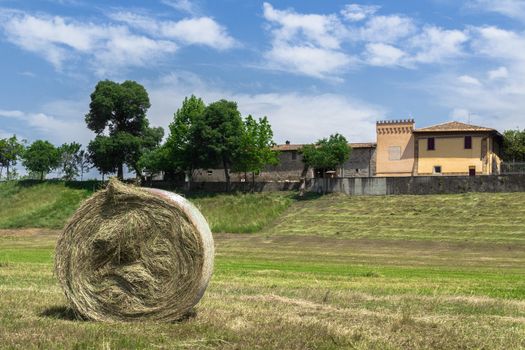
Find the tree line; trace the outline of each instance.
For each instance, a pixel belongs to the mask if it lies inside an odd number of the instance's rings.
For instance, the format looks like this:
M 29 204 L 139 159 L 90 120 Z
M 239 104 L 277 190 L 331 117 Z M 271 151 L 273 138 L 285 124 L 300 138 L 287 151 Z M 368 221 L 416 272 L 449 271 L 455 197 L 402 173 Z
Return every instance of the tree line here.
M 274 149 L 273 132 L 267 117 L 256 118 L 251 115 L 242 118 L 236 102 L 223 99 L 206 105 L 202 99 L 193 95 L 185 98 L 180 108 L 175 112 L 165 140 L 163 127 L 150 127 L 146 112 L 151 106 L 147 90 L 135 81 L 116 82 L 105 80 L 99 82 L 92 93 L 88 112 L 85 116 L 86 125 L 95 135 L 84 150 L 78 142 L 66 143 L 57 147 L 45 140 L 37 140 L 28 145 L 26 140 L 19 140 L 14 134 L 11 138 L 0 139 L 0 178 L 12 179 L 18 177 L 15 167 L 20 160 L 27 171 L 28 177 L 42 180 L 53 170 L 59 171 L 65 180 L 81 179 L 90 169 L 96 168 L 103 176 L 116 173 L 119 178 L 124 178 L 124 165 L 139 178 L 163 172 L 166 178 L 175 178 L 184 176 L 189 183 L 195 169 L 223 168 L 228 190 L 230 186 L 230 172 L 251 173 L 252 179 L 268 165 L 276 165 L 279 161 L 278 154 Z M 346 139 L 340 135 L 333 135 L 328 139 L 320 140 L 317 146 L 305 147 L 305 164 L 318 167 L 333 168 L 347 159 L 350 151 Z M 336 156 L 330 156 L 325 147 L 339 143 Z

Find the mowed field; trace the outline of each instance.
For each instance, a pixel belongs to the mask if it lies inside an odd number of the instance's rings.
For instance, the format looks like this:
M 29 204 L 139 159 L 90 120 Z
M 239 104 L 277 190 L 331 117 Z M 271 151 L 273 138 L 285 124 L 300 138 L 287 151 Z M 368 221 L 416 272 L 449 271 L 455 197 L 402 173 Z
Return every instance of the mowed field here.
M 213 278 L 203 299 L 188 318 L 172 324 L 142 323 L 105 324 L 75 319 L 53 275 L 53 252 L 57 230 L 48 228 L 20 229 L 11 217 L 21 214 L 12 208 L 30 199 L 33 188 L 11 189 L 0 198 L 0 227 L 18 227 L 0 230 L 0 348 L 153 349 L 205 349 L 214 348 L 237 349 L 318 349 L 352 348 L 357 349 L 525 349 L 525 221 L 523 213 L 524 194 L 472 194 L 439 196 L 349 197 L 333 195 L 298 200 L 294 194 L 271 194 L 199 196 L 193 199 L 218 232 L 242 232 L 245 224 L 245 234 L 214 233 L 217 253 Z M 35 186 L 59 186 L 51 192 L 85 191 L 79 198 L 90 195 L 89 189 L 71 189 L 61 184 L 44 184 Z M 52 206 L 54 202 L 50 195 L 41 205 Z M 36 219 L 39 208 L 36 204 L 31 210 Z M 56 216 L 54 225 L 63 224 Z

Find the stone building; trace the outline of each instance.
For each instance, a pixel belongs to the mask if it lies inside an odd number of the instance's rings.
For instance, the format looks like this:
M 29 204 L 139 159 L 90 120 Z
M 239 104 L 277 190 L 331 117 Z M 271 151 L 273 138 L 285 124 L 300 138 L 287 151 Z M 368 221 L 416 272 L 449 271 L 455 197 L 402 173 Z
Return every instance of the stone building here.
M 278 151 L 279 162 L 276 166 L 268 165 L 265 170 L 255 176 L 255 181 L 272 181 L 291 182 L 300 181 L 301 177 L 313 178 L 315 173 L 315 169 L 309 169 L 306 171 L 302 160 L 303 157 L 299 150 L 304 146 L 301 144 L 292 144 L 288 142 L 285 144 L 275 146 L 275 150 Z M 336 176 L 353 177 L 365 177 L 374 176 L 375 172 L 375 143 L 350 143 L 352 150 L 349 158 L 341 167 L 336 170 Z M 193 177 L 193 181 L 200 182 L 214 182 L 225 181 L 224 169 L 202 169 L 195 172 Z M 237 173 L 230 173 L 231 181 L 251 181 L 251 174 Z

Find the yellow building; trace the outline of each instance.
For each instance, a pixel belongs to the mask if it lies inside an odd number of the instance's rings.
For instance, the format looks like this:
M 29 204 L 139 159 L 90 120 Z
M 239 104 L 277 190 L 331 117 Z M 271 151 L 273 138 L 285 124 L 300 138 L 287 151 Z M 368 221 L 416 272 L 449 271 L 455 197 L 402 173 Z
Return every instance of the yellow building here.
M 456 122 L 450 122 L 424 128 L 416 129 L 413 120 L 377 122 L 377 176 L 417 176 L 440 175 L 483 175 L 498 174 L 500 170 L 500 153 L 502 137 L 498 130 Z

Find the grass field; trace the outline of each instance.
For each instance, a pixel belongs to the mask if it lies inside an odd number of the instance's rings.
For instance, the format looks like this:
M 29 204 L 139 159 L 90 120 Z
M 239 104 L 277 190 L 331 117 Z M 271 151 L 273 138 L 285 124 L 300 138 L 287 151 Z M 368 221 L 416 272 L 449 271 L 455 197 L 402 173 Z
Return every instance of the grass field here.
M 525 193 L 374 197 L 316 196 L 299 199 L 291 193 L 195 196 L 190 198 L 203 212 L 216 232 L 231 232 L 227 234 L 215 234 L 217 255 L 214 275 L 208 290 L 192 317 L 176 323 L 103 324 L 78 320 L 72 316 L 52 271 L 53 249 L 57 231 L 48 229 L 0 229 L 0 348 L 153 349 L 206 349 L 213 348 L 236 349 L 268 348 L 287 349 L 525 349 Z M 61 227 L 68 216 L 93 189 L 73 188 L 63 183 L 47 183 L 27 186 L 0 183 L 0 227 Z
M 96 182 L 87 182 L 81 186 L 77 183 L 69 183 L 58 181 L 40 183 L 36 182 L 10 182 L 0 183 L 0 228 L 62 228 L 69 217 L 83 201 L 102 185 Z M 294 195 L 290 193 L 264 193 L 260 194 L 226 194 L 208 195 L 198 194 L 188 197 L 203 212 L 214 232 L 247 233 L 259 231 L 283 213 L 293 202 Z
M 37 230 L 5 231 L 0 232 L 0 348 L 147 349 L 204 349 L 213 348 L 236 349 L 327 349 L 344 348 L 367 349 L 519 349 L 525 346 L 525 245 L 507 244 L 358 239 L 354 240 L 310 237 L 216 234 L 217 254 L 215 272 L 207 293 L 190 318 L 173 324 L 140 323 L 134 324 L 104 324 L 74 319 L 52 273 L 52 256 L 56 232 Z

